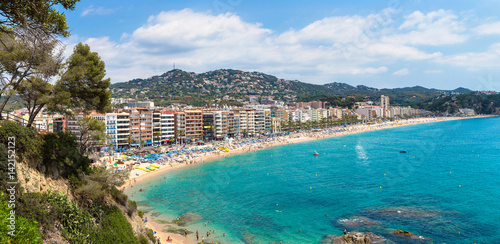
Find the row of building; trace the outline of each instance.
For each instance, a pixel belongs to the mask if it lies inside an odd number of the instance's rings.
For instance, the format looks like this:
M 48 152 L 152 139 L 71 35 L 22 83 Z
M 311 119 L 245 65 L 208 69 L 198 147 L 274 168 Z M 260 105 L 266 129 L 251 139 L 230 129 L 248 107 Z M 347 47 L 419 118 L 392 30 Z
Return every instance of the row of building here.
M 355 112 L 345 109 L 336 108 L 322 109 L 315 109 L 310 107 L 301 109 L 293 109 L 258 106 L 253 107 L 235 108 L 200 108 L 182 109 L 160 108 L 132 108 L 118 109 L 106 114 L 92 113 L 88 115 L 105 123 L 106 132 L 109 137 L 107 144 L 112 144 L 118 147 L 125 147 L 137 145 L 142 141 L 147 145 L 177 141 L 190 142 L 207 139 L 222 139 L 228 136 L 243 136 L 281 132 L 283 125 L 293 122 L 303 123 L 324 121 L 329 118 L 332 120 L 339 119 L 346 115 L 351 115 Z M 33 125 L 40 131 L 45 132 L 71 131 L 78 139 L 81 135 L 79 120 L 83 118 L 83 114 L 75 116 L 59 115 L 51 115 L 41 112 L 36 118 Z M 28 116 L 27 111 L 19 110 L 15 112 L 21 123 L 26 123 Z
M 227 107 L 223 108 L 212 107 L 206 108 L 155 108 L 153 102 L 141 102 L 133 100 L 123 101 L 113 101 L 117 103 L 127 102 L 130 106 L 123 109 L 117 109 L 112 112 L 104 114 L 92 113 L 88 116 L 104 122 L 106 126 L 106 132 L 109 137 L 107 144 L 112 144 L 117 148 L 139 145 L 142 140 L 147 145 L 174 142 L 194 142 L 207 139 L 221 139 L 227 137 L 244 136 L 269 133 L 277 133 L 282 131 L 282 127 L 295 123 L 324 122 L 336 120 L 348 116 L 355 116 L 360 120 L 371 120 L 377 117 L 391 117 L 420 114 L 421 111 L 406 107 L 390 107 L 388 97 L 382 95 L 380 106 L 376 106 L 371 103 L 358 103 L 356 110 L 341 108 L 325 108 L 325 102 L 298 103 L 293 107 L 274 107 L 262 105 L 255 105 L 250 107 L 236 108 Z M 79 139 L 81 135 L 79 121 L 84 115 L 75 116 L 51 115 L 40 113 L 35 120 L 34 124 L 39 130 L 48 132 L 65 131 L 72 131 Z M 27 118 L 26 114 L 18 111 L 18 116 Z
M 393 118 L 398 117 L 403 118 L 407 116 L 411 116 L 420 115 L 427 113 L 428 111 L 421 109 L 416 109 L 409 107 L 394 106 L 390 106 L 390 101 L 388 96 L 381 95 L 380 105 L 374 105 L 374 103 L 370 101 L 366 102 L 360 102 L 356 103 L 357 107 L 355 113 L 361 118 L 367 121 L 370 121 L 379 118 Z

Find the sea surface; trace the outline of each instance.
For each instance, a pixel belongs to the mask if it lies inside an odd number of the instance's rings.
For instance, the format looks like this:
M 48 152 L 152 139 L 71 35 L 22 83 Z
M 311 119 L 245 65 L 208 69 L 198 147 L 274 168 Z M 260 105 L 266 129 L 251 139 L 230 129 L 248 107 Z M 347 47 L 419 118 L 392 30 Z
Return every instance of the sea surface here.
M 132 199 L 138 201 L 140 206 L 158 219 L 170 221 L 183 214 L 190 213 L 201 218 L 186 226 L 191 231 L 199 231 L 204 237 L 209 229 L 217 231 L 205 240 L 223 243 L 320 243 L 325 235 L 342 235 L 345 228 L 349 231 L 370 231 L 396 243 L 500 243 L 500 117 L 492 118 L 470 119 L 406 126 L 290 145 L 276 147 L 226 158 L 210 163 L 200 164 L 169 172 L 157 178 L 134 186 Z M 393 234 L 396 229 L 410 231 L 416 235 L 413 239 L 397 237 Z M 137 192 L 142 187 L 146 192 Z M 320 155 L 312 156 L 316 150 Z

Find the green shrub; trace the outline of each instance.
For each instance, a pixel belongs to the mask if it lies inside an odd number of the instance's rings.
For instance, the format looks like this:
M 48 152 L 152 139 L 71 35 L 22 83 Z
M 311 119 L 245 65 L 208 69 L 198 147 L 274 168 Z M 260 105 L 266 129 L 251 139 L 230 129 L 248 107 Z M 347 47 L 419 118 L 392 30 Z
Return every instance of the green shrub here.
M 41 159 L 41 150 L 43 142 L 42 138 L 36 134 L 35 130 L 31 128 L 27 128 L 16 123 L 9 121 L 0 121 L 0 144 L 8 145 L 9 137 L 15 137 L 15 146 L 17 159 L 16 162 L 22 161 L 24 157 L 32 159 Z
M 142 219 L 143 217 L 143 211 L 142 210 L 138 210 L 138 214 Z
M 76 140 L 76 136 L 69 132 L 57 132 L 55 133 L 49 133 L 44 135 L 43 138 L 44 143 L 42 149 L 43 163 L 48 166 L 56 166 L 61 171 L 61 175 L 65 177 L 81 172 L 90 173 L 90 168 L 91 162 L 89 158 L 81 154 L 78 150 L 78 144 Z
M 8 208 L 8 204 L 4 199 L 4 193 L 0 191 L 0 243 L 10 243 L 14 244 L 29 243 L 42 243 L 42 237 L 39 231 L 39 224 L 34 220 L 29 220 L 23 217 L 16 215 L 15 218 L 15 231 L 14 236 L 9 235 L 10 228 L 8 227 L 10 220 L 7 219 L 10 217 L 10 209 Z
M 6 185 L 9 178 L 8 171 L 9 173 L 8 160 L 8 151 L 6 145 L 8 144 L 0 144 L 0 185 L 1 189 L 7 189 L 7 187 Z
M 137 210 L 137 203 L 135 201 L 129 200 L 128 202 L 127 215 L 128 213 L 129 217 L 132 217 L 133 213 Z
M 104 201 L 106 194 L 105 190 L 103 189 L 103 185 L 98 182 L 96 182 L 92 180 L 88 180 L 86 181 L 81 181 L 83 182 L 80 187 L 74 189 L 74 193 L 80 197 L 80 201 L 82 205 L 87 206 L 85 205 L 89 202 L 87 201 L 90 200 L 95 203 L 104 204 Z
M 149 244 L 149 242 L 147 238 L 146 236 L 145 238 L 145 236 L 141 234 L 139 237 L 139 243 L 142 244 Z
M 149 229 L 147 229 L 146 233 L 148 238 L 154 243 L 156 243 L 156 238 L 155 238 L 153 230 Z
M 128 196 L 121 191 L 116 188 L 115 186 L 111 186 L 110 189 L 110 193 L 116 201 L 120 204 L 124 206 L 126 206 L 128 198 Z
M 110 207 L 104 207 L 104 213 L 102 217 L 101 225 L 95 228 L 90 237 L 93 243 L 138 243 L 138 241 L 134 234 L 132 227 L 126 219 L 119 208 L 115 206 Z
M 89 234 L 93 226 L 93 221 L 91 215 L 85 210 L 80 209 L 78 205 L 68 200 L 66 195 L 56 194 L 49 191 L 43 194 L 37 193 L 28 193 L 24 194 L 20 197 L 17 211 L 21 217 L 22 216 L 35 219 L 36 221 L 40 223 L 44 233 L 45 233 L 53 228 L 56 222 L 61 223 L 63 227 L 62 232 L 63 236 L 71 243 L 87 243 Z
M 72 243 L 88 243 L 89 232 L 91 232 L 92 224 L 93 220 L 90 214 L 85 210 L 80 209 L 78 205 L 68 200 L 67 196 L 60 194 L 56 194 L 49 191 L 46 193 L 50 204 L 59 212 L 58 220 L 63 226 L 63 236 L 68 239 Z
M 43 235 L 45 236 L 47 232 L 53 229 L 55 223 L 59 218 L 58 206 L 52 206 L 48 200 L 49 196 L 47 194 L 33 193 L 26 193 L 21 195 L 18 201 L 17 210 L 16 212 L 21 216 L 32 219 L 35 219 L 40 225 Z

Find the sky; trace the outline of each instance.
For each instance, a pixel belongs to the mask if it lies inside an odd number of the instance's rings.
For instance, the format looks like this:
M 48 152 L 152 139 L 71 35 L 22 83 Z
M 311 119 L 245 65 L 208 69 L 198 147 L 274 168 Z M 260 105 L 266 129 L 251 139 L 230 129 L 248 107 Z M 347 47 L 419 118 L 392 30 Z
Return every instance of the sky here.
M 299 1 L 245 0 L 134 0 L 81 0 L 74 11 L 65 12 L 72 36 L 63 40 L 66 56 L 70 55 L 75 44 L 79 42 L 87 43 L 106 63 L 107 76 L 115 83 L 162 74 L 176 67 L 186 71 L 199 73 L 219 69 L 234 69 L 263 72 L 280 78 L 318 84 L 341 82 L 353 85 L 365 85 L 378 88 L 390 88 L 416 86 L 449 90 L 461 87 L 477 90 L 500 90 L 500 1 L 488 0 L 469 1 L 417 0 L 348 1 L 322 0 Z

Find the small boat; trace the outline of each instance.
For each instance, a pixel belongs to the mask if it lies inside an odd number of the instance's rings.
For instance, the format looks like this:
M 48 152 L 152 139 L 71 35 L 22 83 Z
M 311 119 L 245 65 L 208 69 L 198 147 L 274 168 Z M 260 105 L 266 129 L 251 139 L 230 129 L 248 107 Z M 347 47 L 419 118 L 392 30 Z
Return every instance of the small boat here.
M 406 150 L 402 150 L 402 151 L 399 152 L 401 153 L 407 153 L 407 151 Z
M 317 154 L 316 150 L 313 155 L 318 156 L 319 154 L 318 152 Z

